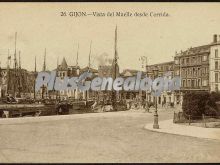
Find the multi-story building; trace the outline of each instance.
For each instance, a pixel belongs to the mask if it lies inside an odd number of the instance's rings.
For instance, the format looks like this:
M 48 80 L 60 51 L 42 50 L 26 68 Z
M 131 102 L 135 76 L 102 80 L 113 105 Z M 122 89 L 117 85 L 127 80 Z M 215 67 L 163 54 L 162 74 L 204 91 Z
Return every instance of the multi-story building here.
M 176 53 L 175 58 L 174 56 L 175 64 L 175 75 L 179 75 L 181 78 L 181 95 L 184 95 L 185 92 L 190 91 L 207 91 L 211 92 L 214 91 L 218 91 L 220 87 L 220 75 L 219 77 L 220 71 L 220 62 L 219 53 L 218 53 L 220 49 L 220 36 L 215 35 L 213 36 L 213 40 L 211 43 L 204 45 L 196 47 L 192 47 L 185 51 L 181 51 L 180 53 Z
M 170 94 L 170 92 L 166 93 L 165 97 L 163 93 L 160 98 L 159 96 L 158 103 L 160 103 L 160 100 L 167 102 L 167 97 L 169 102 L 174 102 L 174 104 L 179 102 L 181 105 L 184 93 L 191 91 L 208 91 L 210 92 L 215 91 L 219 91 L 220 87 L 220 57 L 219 53 L 220 49 L 220 37 L 215 34 L 211 43 L 204 45 L 190 48 L 184 51 L 176 52 L 174 58 L 174 62 L 170 62 L 148 66 L 146 68 L 149 77 L 153 78 L 153 69 L 158 66 L 159 72 L 159 76 L 165 72 L 171 71 L 172 76 L 180 76 L 181 80 L 181 87 L 179 91 L 176 91 Z
M 156 78 L 154 74 L 154 71 L 155 69 L 158 70 L 158 77 L 163 77 L 164 75 L 169 73 L 168 79 L 172 79 L 174 75 L 174 61 L 168 61 L 170 62 L 166 62 L 152 65 L 147 65 L 146 67 L 147 77 L 151 78 L 153 81 Z M 165 91 L 158 97 L 157 101 L 159 105 L 166 104 L 175 103 L 173 104 L 178 104 L 180 99 L 177 91 Z M 155 97 L 153 97 L 150 92 L 147 92 L 147 100 L 150 101 L 154 102 Z
M 57 70 L 57 76 L 61 77 L 62 78 L 67 77 L 65 76 L 71 77 L 75 76 L 79 76 L 80 72 L 80 67 L 78 66 L 68 66 L 65 58 L 64 57 L 60 65 L 58 65 Z
M 133 99 L 131 100 L 135 99 L 141 101 L 142 99 L 146 99 L 146 92 L 141 90 L 132 90 L 126 91 L 122 90 L 121 93 L 121 97 L 125 99 Z M 146 72 L 138 71 L 140 70 L 128 69 L 124 69 L 122 73 L 120 74 L 122 78 L 123 77 L 125 79 L 129 77 L 136 77 L 138 72 L 139 72 L 143 73 L 141 75 L 142 80 L 146 75 Z
M 77 66 L 68 66 L 65 58 L 64 57 L 60 65 L 58 65 L 56 70 L 57 72 L 57 76 L 61 78 L 62 80 L 65 77 L 78 77 L 80 73 L 80 68 Z M 79 97 L 79 93 L 78 89 L 71 90 L 69 89 L 65 89 L 67 90 L 62 90 L 58 92 L 60 94 L 58 94 L 60 98 L 71 97 L 75 99 L 78 99 Z
M 87 80 L 91 80 L 98 75 L 98 70 L 94 69 L 90 67 L 81 68 L 78 66 L 68 66 L 68 65 L 65 58 L 64 57 L 60 65 L 58 65 L 57 70 L 57 76 L 61 78 L 62 79 L 65 77 L 78 77 L 83 73 L 88 71 L 92 73 L 92 77 L 91 78 L 87 78 Z M 76 99 L 90 99 L 96 96 L 96 92 L 90 90 L 88 91 L 84 91 L 82 92 L 77 88 L 72 90 L 70 89 L 68 89 L 59 91 L 59 97 L 62 98 L 67 98 L 65 97 Z
M 189 49 L 185 51 L 181 51 L 180 53 L 176 53 L 175 58 L 174 56 L 175 64 L 175 75 L 177 75 L 181 77 L 181 91 L 185 91 L 200 90 L 208 91 L 209 89 L 209 61 L 210 49 L 210 45 L 204 45 L 202 46 L 190 48 Z
M 220 36 L 214 35 L 213 37 L 213 41 L 210 45 L 209 63 L 209 81 L 210 91 L 219 91 L 220 87 Z
M 180 76 L 181 80 L 181 87 L 179 92 L 180 94 L 180 104 L 182 104 L 184 94 L 189 91 L 209 91 L 209 65 L 210 45 L 201 45 L 203 46 L 193 47 L 175 54 L 174 60 L 175 62 L 174 72 L 175 76 Z

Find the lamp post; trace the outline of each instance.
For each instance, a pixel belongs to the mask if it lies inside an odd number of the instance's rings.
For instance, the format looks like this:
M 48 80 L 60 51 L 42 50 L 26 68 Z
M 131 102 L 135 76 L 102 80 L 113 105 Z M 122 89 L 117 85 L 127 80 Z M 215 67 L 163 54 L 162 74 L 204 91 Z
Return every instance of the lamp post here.
M 155 129 L 159 129 L 158 119 L 157 106 L 157 96 L 154 97 L 155 99 L 154 98 L 155 102 L 155 106 L 154 117 L 154 121 L 153 128 Z M 158 69 L 156 66 L 153 70 L 154 80 L 158 75 Z
M 146 102 L 150 101 L 149 100 L 148 95 L 149 95 L 149 91 L 146 90 Z M 149 72 L 147 67 L 146 72 L 146 77 L 149 77 Z

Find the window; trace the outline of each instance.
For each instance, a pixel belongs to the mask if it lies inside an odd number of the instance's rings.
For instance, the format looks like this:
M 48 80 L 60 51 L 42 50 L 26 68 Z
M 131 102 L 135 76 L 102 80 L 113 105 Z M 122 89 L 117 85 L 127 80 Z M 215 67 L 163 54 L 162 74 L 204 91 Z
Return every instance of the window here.
M 175 64 L 179 64 L 179 60 L 177 58 L 175 61 Z
M 191 81 L 189 79 L 188 82 L 187 86 L 190 87 L 191 85 Z
M 194 56 L 192 59 L 192 60 L 193 65 L 196 61 Z
M 193 69 L 193 75 L 197 74 L 196 73 L 196 71 L 194 67 Z
M 218 58 L 218 49 L 215 49 L 215 58 Z
M 203 61 L 207 61 L 207 56 L 205 54 L 203 57 Z
M 182 58 L 182 64 L 186 63 L 185 62 L 184 58 L 183 60 Z
M 218 80 L 218 73 L 215 73 L 215 81 L 217 84 Z
M 203 86 L 207 86 L 207 80 L 203 80 Z
M 179 70 L 176 70 L 175 75 L 179 75 Z
M 200 82 L 201 84 L 201 79 L 198 79 L 198 86 L 202 86 L 201 85 Z
M 189 64 L 189 58 L 187 58 L 186 61 L 187 64 Z
M 183 69 L 182 72 L 182 76 L 185 76 L 185 69 Z
M 218 61 L 215 61 L 215 68 L 217 71 L 218 67 Z
M 204 69 L 203 67 L 203 72 L 204 74 L 208 73 L 208 68 L 206 66 Z
M 194 87 L 195 85 L 195 80 L 192 80 L 191 83 L 191 87 Z
M 202 57 L 200 56 L 198 56 L 198 62 L 200 63 L 202 61 Z
M 192 75 L 192 68 L 190 68 L 189 71 L 189 75 Z
M 183 85 L 181 86 L 185 87 L 186 86 L 185 81 L 184 79 L 183 81 Z
M 218 92 L 218 84 L 215 84 L 215 91 Z

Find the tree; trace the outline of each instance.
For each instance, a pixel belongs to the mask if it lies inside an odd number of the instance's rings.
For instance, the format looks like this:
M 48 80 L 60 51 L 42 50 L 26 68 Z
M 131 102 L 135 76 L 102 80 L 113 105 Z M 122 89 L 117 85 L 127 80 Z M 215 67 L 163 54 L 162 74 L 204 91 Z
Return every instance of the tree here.
M 186 118 L 190 117 L 188 116 L 190 115 L 192 119 L 197 119 L 202 117 L 202 114 L 205 114 L 207 107 L 206 108 L 207 100 L 211 99 L 210 98 L 210 93 L 206 92 L 189 92 L 184 95 L 182 109 L 183 109 L 183 113 Z

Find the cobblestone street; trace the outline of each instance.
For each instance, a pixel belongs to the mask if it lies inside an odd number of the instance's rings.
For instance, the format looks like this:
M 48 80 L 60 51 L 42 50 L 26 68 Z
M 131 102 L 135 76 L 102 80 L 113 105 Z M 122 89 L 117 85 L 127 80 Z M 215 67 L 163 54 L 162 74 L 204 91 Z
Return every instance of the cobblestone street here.
M 32 122 L 17 124 L 10 123 L 6 124 L 0 124 L 0 162 L 219 162 L 220 141 L 214 140 L 209 140 L 191 137 L 154 132 L 143 129 L 144 125 L 153 121 L 153 113 L 144 113 L 143 111 L 135 110 L 130 111 L 118 112 L 111 112 L 95 114 L 85 114 L 75 115 L 75 117 L 70 119 L 63 119 L 54 121 L 50 120 L 41 122 Z M 159 121 L 171 119 L 173 114 L 173 110 L 161 110 L 159 113 Z

